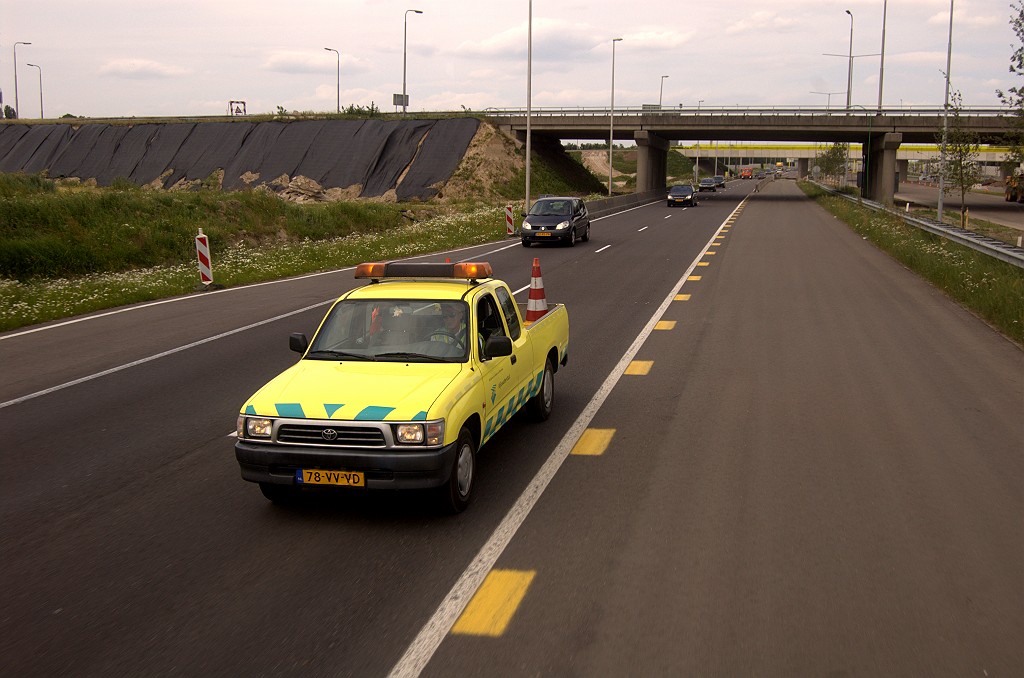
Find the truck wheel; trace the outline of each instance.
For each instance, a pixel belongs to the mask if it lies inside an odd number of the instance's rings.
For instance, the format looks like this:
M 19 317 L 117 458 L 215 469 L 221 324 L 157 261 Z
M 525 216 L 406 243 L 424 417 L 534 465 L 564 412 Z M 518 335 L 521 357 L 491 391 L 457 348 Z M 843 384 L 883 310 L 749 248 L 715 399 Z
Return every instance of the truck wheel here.
M 540 388 L 537 394 L 529 400 L 527 405 L 532 419 L 539 422 L 548 419 L 553 410 L 554 396 L 554 371 L 550 359 L 546 360 Z
M 272 483 L 261 482 L 259 485 L 261 491 L 265 498 L 278 505 L 285 505 L 294 502 L 298 495 L 298 490 L 292 486 Z
M 441 488 L 442 494 L 442 503 L 445 509 L 452 513 L 459 513 L 465 510 L 470 503 L 475 476 L 475 460 L 476 448 L 473 436 L 465 426 L 460 432 L 457 445 L 455 461 L 448 482 Z

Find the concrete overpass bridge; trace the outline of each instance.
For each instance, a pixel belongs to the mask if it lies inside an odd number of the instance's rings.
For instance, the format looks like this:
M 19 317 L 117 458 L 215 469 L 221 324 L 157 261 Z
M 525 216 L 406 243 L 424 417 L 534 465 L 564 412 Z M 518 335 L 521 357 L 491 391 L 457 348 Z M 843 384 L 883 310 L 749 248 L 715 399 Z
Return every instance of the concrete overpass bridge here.
M 943 125 L 943 109 L 833 109 L 814 107 L 780 108 L 661 108 L 646 106 L 641 108 L 591 109 L 533 109 L 528 117 L 525 108 L 484 111 L 495 124 L 525 140 L 528 129 L 530 134 L 562 140 L 600 140 L 635 141 L 638 152 L 637 191 L 653 190 L 665 185 L 667 153 L 673 141 L 698 139 L 703 141 L 843 142 L 863 146 L 868 184 L 862 188 L 865 197 L 884 203 L 892 203 L 897 176 L 897 152 L 902 143 L 933 144 Z M 983 144 L 1004 144 L 1011 130 L 1010 110 L 1006 109 L 965 109 L 960 110 L 961 123 L 966 129 L 976 132 Z M 805 160 L 798 163 L 802 174 L 807 172 Z
M 761 167 L 774 166 L 776 162 L 782 161 L 789 165 L 796 164 L 799 168 L 811 163 L 827 149 L 823 144 L 728 142 L 702 142 L 673 144 L 672 150 L 699 162 L 701 169 L 711 172 L 716 166 L 720 169 L 724 165 L 733 169 L 744 166 Z M 940 157 L 940 146 L 936 144 L 904 144 L 899 147 L 896 157 L 899 176 L 902 181 L 910 175 L 910 162 L 925 163 L 928 167 L 928 173 L 932 175 Z M 985 176 L 1006 177 L 1001 164 L 1010 157 L 1010 148 L 1002 146 L 983 146 L 979 148 L 977 161 Z M 850 146 L 849 153 L 852 168 L 857 168 L 863 160 L 863 149 L 857 144 Z

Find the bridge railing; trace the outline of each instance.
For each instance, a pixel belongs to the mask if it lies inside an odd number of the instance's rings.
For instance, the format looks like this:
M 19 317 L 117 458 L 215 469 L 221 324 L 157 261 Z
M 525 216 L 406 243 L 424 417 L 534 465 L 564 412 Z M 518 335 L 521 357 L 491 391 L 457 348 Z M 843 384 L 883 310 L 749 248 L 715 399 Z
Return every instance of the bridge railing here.
M 614 112 L 615 117 L 626 116 L 732 116 L 738 115 L 759 117 L 774 116 L 858 116 L 872 115 L 893 116 L 942 116 L 943 107 L 915 107 L 909 106 L 877 109 L 853 108 L 852 109 L 816 106 L 756 107 L 737 106 L 715 107 L 662 106 L 648 105 L 639 106 L 615 107 Z M 530 115 L 535 117 L 576 116 L 607 117 L 612 109 L 605 107 L 531 107 Z M 962 107 L 961 115 L 985 117 L 1013 116 L 1013 110 L 1007 107 Z M 480 112 L 492 117 L 521 117 L 527 114 L 526 107 L 488 108 Z

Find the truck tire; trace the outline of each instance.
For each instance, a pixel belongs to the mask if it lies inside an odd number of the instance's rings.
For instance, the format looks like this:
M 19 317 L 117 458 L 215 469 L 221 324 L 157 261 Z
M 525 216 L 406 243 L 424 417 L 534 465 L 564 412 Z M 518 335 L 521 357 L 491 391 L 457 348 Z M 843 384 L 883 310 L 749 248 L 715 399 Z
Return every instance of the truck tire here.
M 548 419 L 553 410 L 554 398 L 554 369 L 549 358 L 545 363 L 541 386 L 537 394 L 529 400 L 527 404 L 528 410 L 532 419 L 539 422 L 544 421 Z
M 453 514 L 462 512 L 467 508 L 471 500 L 473 487 L 475 479 L 475 465 L 476 445 L 475 440 L 468 428 L 463 427 L 460 432 L 457 444 L 455 461 L 447 483 L 440 488 L 441 492 L 442 506 L 445 510 Z

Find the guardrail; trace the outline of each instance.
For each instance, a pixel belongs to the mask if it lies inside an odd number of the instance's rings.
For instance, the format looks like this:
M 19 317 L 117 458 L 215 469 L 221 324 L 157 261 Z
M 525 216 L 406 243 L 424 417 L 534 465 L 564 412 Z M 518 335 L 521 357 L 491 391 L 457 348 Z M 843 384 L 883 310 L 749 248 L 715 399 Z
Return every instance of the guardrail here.
M 911 216 L 876 202 L 843 193 L 823 184 L 811 182 L 828 192 L 878 212 L 883 212 L 899 218 L 909 225 L 913 226 L 988 255 L 1024 269 L 1024 249 L 968 230 L 923 217 Z

